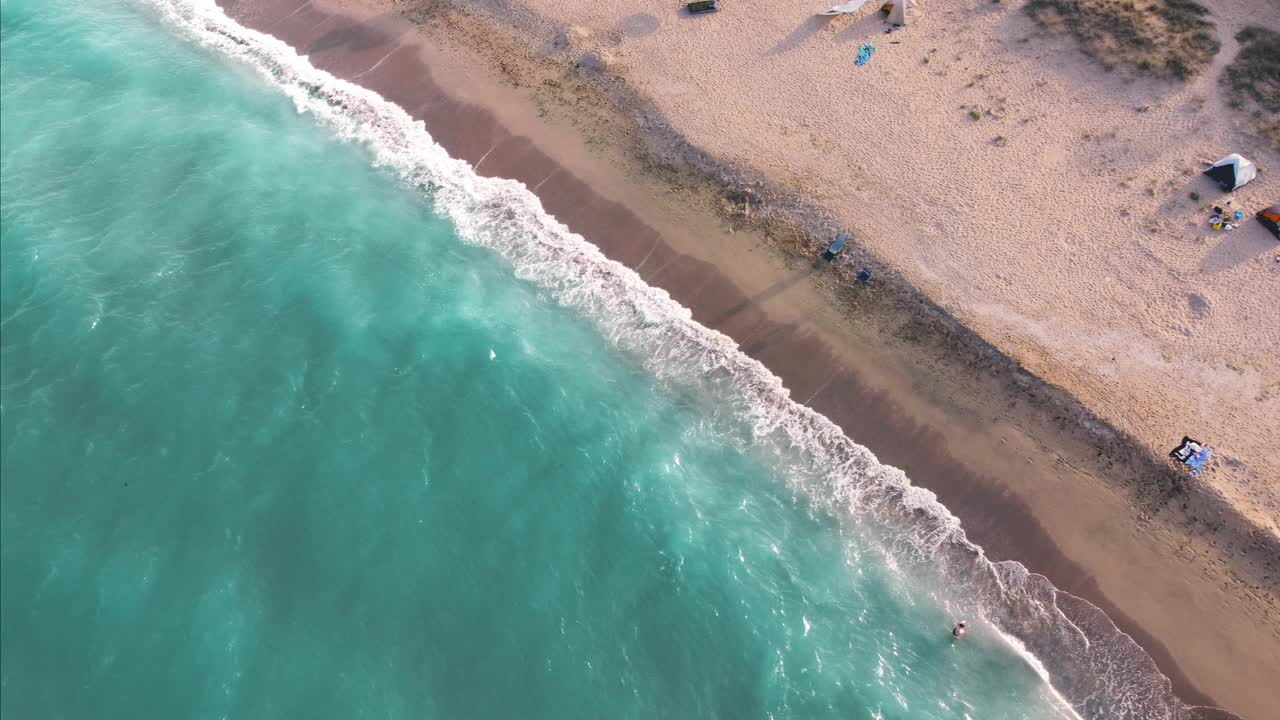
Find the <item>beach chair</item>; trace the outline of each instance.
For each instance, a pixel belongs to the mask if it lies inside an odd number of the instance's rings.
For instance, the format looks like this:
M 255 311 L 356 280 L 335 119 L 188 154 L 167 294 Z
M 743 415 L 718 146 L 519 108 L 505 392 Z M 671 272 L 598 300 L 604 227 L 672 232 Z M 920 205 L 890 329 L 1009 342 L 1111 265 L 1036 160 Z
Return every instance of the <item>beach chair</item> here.
M 846 233 L 840 233 L 824 252 L 822 258 L 829 262 L 838 254 L 842 251 L 847 241 L 848 237 Z

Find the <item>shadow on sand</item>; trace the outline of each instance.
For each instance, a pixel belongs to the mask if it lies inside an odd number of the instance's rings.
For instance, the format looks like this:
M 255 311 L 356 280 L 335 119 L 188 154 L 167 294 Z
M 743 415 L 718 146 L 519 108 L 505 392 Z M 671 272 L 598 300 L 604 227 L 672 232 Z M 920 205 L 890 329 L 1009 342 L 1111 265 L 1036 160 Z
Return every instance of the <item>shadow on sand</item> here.
M 746 309 L 763 303 L 810 277 L 824 268 L 828 264 L 819 258 L 812 261 L 805 267 L 777 281 L 768 287 L 728 308 L 710 322 L 712 327 L 718 327 L 730 318 Z
M 1270 251 L 1280 252 L 1280 245 L 1272 234 L 1260 223 L 1247 215 L 1236 230 L 1218 233 L 1220 240 L 1204 259 L 1200 267 L 1200 272 L 1211 274 L 1228 270 L 1253 259 Z
M 846 16 L 832 16 L 814 15 L 809 17 L 776 45 L 765 53 L 768 56 L 784 54 L 805 45 L 816 35 L 825 31 L 830 31 L 836 43 L 846 43 L 865 40 L 884 34 L 890 27 L 885 21 L 885 16 L 877 10 L 850 22 Z
M 809 17 L 765 54 L 769 56 L 783 54 L 791 51 L 807 43 L 812 37 L 826 28 L 833 22 L 833 17 L 827 16 L 814 15 Z
M 317 53 L 336 48 L 343 48 L 350 51 L 366 50 L 387 45 L 396 40 L 407 31 L 407 24 L 399 22 L 379 22 L 386 18 L 399 18 L 398 14 L 389 14 L 370 20 L 366 23 L 354 23 L 329 32 L 318 38 L 305 49 L 307 54 Z M 390 25 L 396 29 L 392 32 L 388 32 L 379 28 L 380 25 Z

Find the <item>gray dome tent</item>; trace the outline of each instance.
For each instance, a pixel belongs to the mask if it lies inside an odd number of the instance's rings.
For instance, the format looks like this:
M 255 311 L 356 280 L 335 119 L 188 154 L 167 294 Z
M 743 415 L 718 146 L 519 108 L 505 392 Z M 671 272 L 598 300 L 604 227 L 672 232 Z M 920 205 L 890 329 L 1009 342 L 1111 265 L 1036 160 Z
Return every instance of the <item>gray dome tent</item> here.
M 1216 162 L 1208 169 L 1203 172 L 1217 182 L 1222 189 L 1229 192 L 1237 189 L 1256 177 L 1257 169 L 1255 164 L 1238 154 L 1233 153 Z

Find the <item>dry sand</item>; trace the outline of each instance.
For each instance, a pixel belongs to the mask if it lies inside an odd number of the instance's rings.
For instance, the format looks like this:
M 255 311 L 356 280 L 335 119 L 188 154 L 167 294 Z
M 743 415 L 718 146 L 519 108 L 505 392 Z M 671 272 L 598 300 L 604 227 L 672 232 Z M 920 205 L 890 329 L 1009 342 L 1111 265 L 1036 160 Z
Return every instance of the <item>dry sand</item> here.
M 694 309 L 695 318 L 726 332 L 782 376 L 795 396 L 834 418 L 855 438 L 938 494 L 993 557 L 1017 559 L 1100 607 L 1150 651 L 1183 697 L 1260 718 L 1272 710 L 1272 679 L 1280 674 L 1280 618 L 1275 534 L 1258 535 L 1198 484 L 1187 494 L 1148 503 L 1136 489 L 1158 474 L 1133 457 L 1107 452 L 1103 426 L 1080 434 L 1075 414 L 1032 379 L 947 341 L 950 325 L 903 320 L 882 297 L 840 295 L 831 274 L 815 274 L 775 253 L 779 243 L 748 232 L 725 233 L 706 208 L 711 198 L 678 173 L 637 161 L 626 147 L 654 129 L 658 146 L 684 148 L 661 123 L 637 130 L 614 117 L 581 74 L 564 70 L 584 54 L 643 91 L 691 142 L 820 198 L 874 252 L 1004 351 L 1080 397 L 1107 422 L 1128 431 L 1161 455 L 1186 431 L 1204 435 L 1225 457 L 1206 478 L 1274 532 L 1275 477 L 1264 439 L 1276 436 L 1277 244 L 1250 221 L 1230 235 L 1210 235 L 1186 193 L 1215 197 L 1198 175 L 1198 159 L 1241 149 L 1265 167 L 1280 167 L 1217 107 L 1214 85 L 1202 80 L 1183 89 L 1102 74 L 1063 42 L 1016 42 L 1033 31 L 1020 13 L 995 5 L 928 13 L 907 30 L 884 36 L 877 17 L 810 24 L 807 7 L 732 7 L 712 18 L 683 18 L 665 6 L 608 2 L 580 8 L 536 3 L 537 12 L 512 11 L 526 31 L 544 32 L 532 53 L 508 45 L 489 27 L 421 2 L 351 1 L 340 5 L 378 31 L 353 30 L 300 0 L 238 4 L 241 16 L 310 52 L 314 62 L 373 87 L 423 117 L 438 140 L 486 173 L 518 178 L 535 187 L 552 213 Z M 1235 197 L 1246 209 L 1280 193 L 1275 177 L 1265 174 Z M 459 104 L 415 95 L 433 76 Z M 859 41 L 879 46 L 867 68 L 851 65 Z M 971 121 L 960 105 L 987 107 L 1003 117 Z M 426 24 L 426 33 L 409 33 L 397 19 L 405 11 Z M 420 58 L 431 70 L 396 69 L 407 54 Z M 584 28 L 554 43 L 568 22 Z M 1228 61 L 1235 46 L 1228 40 L 1217 66 Z
M 574 53 L 593 52 L 654 104 L 693 145 L 786 184 L 830 208 L 858 239 L 965 324 L 1040 377 L 1073 393 L 1105 420 L 1163 454 L 1187 433 L 1213 445 L 1221 460 L 1205 479 L 1263 526 L 1280 533 L 1280 262 L 1280 246 L 1259 224 L 1249 221 L 1229 235 L 1207 228 L 1208 208 L 1222 197 L 1200 173 L 1202 162 L 1240 151 L 1264 169 L 1258 180 L 1234 193 L 1235 205 L 1249 214 L 1280 199 L 1280 156 L 1243 130 L 1216 82 L 1220 69 L 1235 56 L 1234 34 L 1248 23 L 1280 29 L 1280 4 L 1270 0 L 1227 0 L 1210 4 L 1224 47 L 1207 73 L 1185 85 L 1104 72 L 1079 52 L 1073 40 L 1051 38 L 1038 31 L 1016 2 L 921 0 L 917 22 L 889 35 L 873 1 L 851 17 L 815 17 L 828 0 L 725 0 L 719 14 L 690 18 L 666 0 L 524 0 L 530 10 L 555 25 L 576 28 Z M 861 42 L 877 46 L 868 66 L 853 66 Z

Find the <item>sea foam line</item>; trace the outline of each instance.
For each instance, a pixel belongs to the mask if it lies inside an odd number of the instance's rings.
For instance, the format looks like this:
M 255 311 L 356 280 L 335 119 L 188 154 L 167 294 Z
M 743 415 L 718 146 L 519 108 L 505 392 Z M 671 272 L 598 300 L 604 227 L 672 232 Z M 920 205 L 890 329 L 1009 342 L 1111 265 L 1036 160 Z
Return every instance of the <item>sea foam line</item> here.
M 1061 592 L 1017 562 L 990 563 L 979 547 L 968 541 L 958 521 L 929 490 L 915 487 L 899 469 L 879 463 L 870 451 L 852 441 L 830 419 L 792 400 L 782 381 L 725 335 L 694 322 L 691 312 L 546 213 L 537 197 L 519 181 L 478 176 L 466 162 L 452 157 L 429 136 L 424 124 L 378 94 L 319 70 L 281 40 L 237 24 L 211 0 L 147 0 L 173 27 L 200 44 L 248 64 L 291 98 L 300 113 L 310 114 L 343 139 L 367 145 L 379 165 L 392 169 L 407 183 L 430 195 L 438 212 L 451 220 L 463 241 L 485 247 L 508 259 L 518 277 L 535 284 L 595 323 L 613 345 L 640 359 L 658 379 L 685 387 L 710 388 L 751 431 L 753 444 L 773 454 L 791 481 L 829 511 L 893 528 L 888 547 L 897 557 L 942 574 L 957 597 L 967 597 L 1049 681 L 1052 689 L 1086 719 L 1179 720 L 1188 714 L 1150 658 L 1094 606 Z

